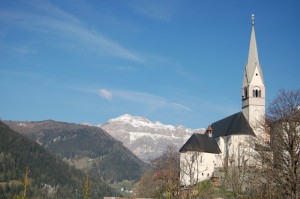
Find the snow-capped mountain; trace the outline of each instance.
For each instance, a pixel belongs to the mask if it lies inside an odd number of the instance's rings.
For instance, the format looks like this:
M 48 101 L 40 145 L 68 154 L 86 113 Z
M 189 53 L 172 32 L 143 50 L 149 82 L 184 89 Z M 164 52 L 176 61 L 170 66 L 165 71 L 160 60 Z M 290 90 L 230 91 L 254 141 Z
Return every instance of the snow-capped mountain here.
M 127 147 L 136 155 L 143 160 L 147 162 L 161 155 L 168 145 L 172 145 L 178 150 L 193 133 L 203 133 L 206 129 L 191 129 L 180 126 L 165 125 L 159 122 L 153 122 L 145 118 L 126 114 L 117 118 L 109 120 L 108 122 L 100 126 L 103 129 L 111 135 L 116 139 L 121 141 Z

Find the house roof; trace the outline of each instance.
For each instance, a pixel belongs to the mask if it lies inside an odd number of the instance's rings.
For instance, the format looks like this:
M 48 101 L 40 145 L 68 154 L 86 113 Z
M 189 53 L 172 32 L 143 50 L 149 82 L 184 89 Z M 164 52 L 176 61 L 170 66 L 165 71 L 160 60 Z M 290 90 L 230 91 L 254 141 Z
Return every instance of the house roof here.
M 213 130 L 211 126 L 210 124 L 206 130 L 207 131 L 213 131 Z
M 212 136 L 215 138 L 222 136 L 237 135 L 251 135 L 255 136 L 255 134 L 253 130 L 242 112 L 239 112 L 232 115 L 211 124 L 213 131 Z
M 180 149 L 179 152 L 183 153 L 184 152 L 191 151 L 200 152 L 213 153 L 217 154 L 221 153 L 221 150 L 220 150 L 218 145 L 213 137 L 210 137 L 205 134 L 193 134 Z

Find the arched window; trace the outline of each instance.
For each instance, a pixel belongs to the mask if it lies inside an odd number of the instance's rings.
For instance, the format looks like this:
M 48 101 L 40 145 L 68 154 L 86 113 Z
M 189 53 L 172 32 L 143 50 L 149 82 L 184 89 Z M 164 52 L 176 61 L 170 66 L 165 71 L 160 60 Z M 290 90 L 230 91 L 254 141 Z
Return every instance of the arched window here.
M 253 93 L 253 97 L 261 97 L 261 92 L 260 88 L 256 87 L 255 89 L 254 87 Z
M 244 97 L 247 98 L 248 98 L 248 91 L 246 87 L 244 89 Z

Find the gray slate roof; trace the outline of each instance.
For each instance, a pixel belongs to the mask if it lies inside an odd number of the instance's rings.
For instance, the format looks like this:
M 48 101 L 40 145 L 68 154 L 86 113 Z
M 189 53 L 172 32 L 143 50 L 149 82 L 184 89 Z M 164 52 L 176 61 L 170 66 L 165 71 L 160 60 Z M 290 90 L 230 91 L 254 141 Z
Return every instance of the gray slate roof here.
M 211 126 L 213 130 L 212 134 L 214 138 L 221 137 L 219 136 L 239 135 L 251 135 L 255 136 L 255 134 L 253 130 L 242 112 L 239 112 L 232 115 L 218 121 L 211 124 Z
M 202 152 L 219 154 L 221 151 L 218 146 L 218 145 L 213 137 L 210 137 L 205 134 L 193 134 L 186 142 L 179 151 L 179 152 L 183 153 L 189 151 Z

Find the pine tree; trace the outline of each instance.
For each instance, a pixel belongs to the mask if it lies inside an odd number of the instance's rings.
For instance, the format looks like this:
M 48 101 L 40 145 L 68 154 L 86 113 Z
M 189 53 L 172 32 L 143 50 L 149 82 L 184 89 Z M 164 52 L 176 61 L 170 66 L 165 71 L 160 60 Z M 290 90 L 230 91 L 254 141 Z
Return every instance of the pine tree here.
M 28 184 L 28 166 L 26 169 L 26 173 L 25 173 L 23 185 L 24 187 L 24 191 L 22 197 L 22 199 L 25 199 L 26 197 L 27 188 Z
M 90 182 L 88 178 L 88 176 L 87 174 L 85 181 L 83 189 L 83 195 L 84 193 L 83 198 L 84 199 L 89 199 L 90 197 L 91 190 L 91 186 Z
M 18 196 L 13 196 L 13 199 L 26 199 L 27 188 L 28 184 L 28 168 L 27 166 L 24 178 L 24 181 L 22 182 L 23 184 L 24 190 L 22 195 L 21 196 L 17 195 Z

